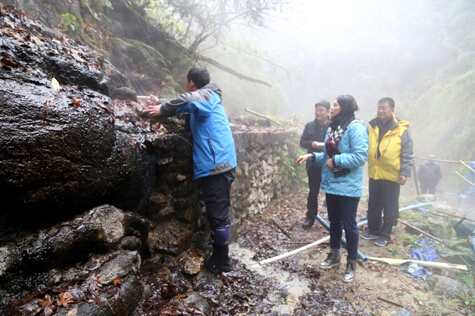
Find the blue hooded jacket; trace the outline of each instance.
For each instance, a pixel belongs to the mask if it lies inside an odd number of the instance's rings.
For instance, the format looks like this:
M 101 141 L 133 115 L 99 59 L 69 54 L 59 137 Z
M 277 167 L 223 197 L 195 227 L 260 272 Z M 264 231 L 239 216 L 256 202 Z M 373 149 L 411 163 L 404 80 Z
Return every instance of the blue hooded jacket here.
M 329 194 L 352 197 L 361 197 L 362 191 L 363 168 L 367 158 L 368 150 L 368 135 L 362 121 L 354 120 L 348 126 L 337 146 L 341 154 L 334 156 L 336 166 L 352 170 L 349 174 L 339 177 L 335 177 L 333 171 L 326 166 L 326 162 L 328 158 L 326 147 L 324 152 L 320 153 L 313 153 L 315 159 L 315 163 L 322 165 L 322 177 L 321 188 L 325 193 Z M 325 137 L 325 143 L 329 135 L 330 128 Z
M 195 91 L 182 94 L 173 100 L 160 99 L 162 115 L 167 116 L 171 116 L 181 113 L 190 113 L 190 125 L 193 138 L 193 166 L 194 174 L 193 179 L 219 174 L 233 169 L 237 166 L 236 157 L 235 146 L 227 116 L 221 102 L 221 91 L 216 84 L 211 83 Z

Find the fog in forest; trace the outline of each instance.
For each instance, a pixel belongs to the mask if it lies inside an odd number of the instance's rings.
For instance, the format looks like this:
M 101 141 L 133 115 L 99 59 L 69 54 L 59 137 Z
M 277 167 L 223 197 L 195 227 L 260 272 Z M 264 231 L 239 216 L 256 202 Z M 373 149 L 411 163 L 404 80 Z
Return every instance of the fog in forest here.
M 272 83 L 272 88 L 257 84 L 248 85 L 244 80 L 222 76 L 218 70 L 214 72 L 223 88 L 225 106 L 230 106 L 230 112 L 243 112 L 244 108 L 254 109 L 268 115 L 297 117 L 304 122 L 313 119 L 314 103 L 322 98 L 332 102 L 339 94 L 352 94 L 361 108 L 356 115 L 366 123 L 376 115 L 377 101 L 383 97 L 392 97 L 396 102 L 395 116 L 410 121 L 416 147 L 416 154 L 425 155 L 433 153 L 438 157 L 456 160 L 475 160 L 475 150 L 470 137 L 474 131 L 470 122 L 475 115 L 475 107 L 471 106 L 475 82 L 475 39 L 473 25 L 475 14 L 475 4 L 463 0 L 449 1 L 406 0 L 398 1 L 304 1 L 292 0 L 278 10 L 266 16 L 266 28 L 251 27 L 244 23 L 234 23 L 229 34 L 240 43 L 229 41 L 217 50 L 207 52 L 212 56 L 253 77 Z M 463 112 L 459 107 L 462 103 L 468 106 Z
M 433 2 L 423 1 L 292 1 L 267 18 L 267 28 L 250 28 L 245 25 L 234 25 L 232 35 L 263 49 L 262 62 L 273 71 L 278 83 L 289 99 L 280 109 L 282 115 L 297 111 L 308 117 L 313 117 L 313 104 L 320 99 L 332 101 L 340 94 L 353 94 L 361 108 L 359 115 L 366 121 L 375 115 L 376 102 L 382 97 L 389 96 L 395 99 L 397 111 L 403 113 L 405 108 L 409 107 L 416 91 L 414 85 L 423 86 L 425 78 L 432 77 L 448 56 L 449 52 L 443 46 L 445 22 L 443 13 Z M 254 86 L 264 92 L 267 88 Z M 251 75 L 259 77 L 259 73 Z

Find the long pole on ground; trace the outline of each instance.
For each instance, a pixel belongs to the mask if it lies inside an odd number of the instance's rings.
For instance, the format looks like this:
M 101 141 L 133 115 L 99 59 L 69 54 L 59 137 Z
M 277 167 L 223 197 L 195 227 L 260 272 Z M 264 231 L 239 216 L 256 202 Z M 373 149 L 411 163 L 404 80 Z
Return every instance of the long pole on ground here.
M 271 258 L 266 259 L 259 261 L 259 265 L 263 265 L 269 263 L 274 262 L 293 255 L 301 252 L 330 240 L 330 235 L 319 240 L 307 245 L 302 247 Z M 404 207 L 399 209 L 399 213 L 400 212 L 411 209 L 432 205 L 434 203 L 430 202 L 428 203 L 423 203 L 417 204 L 410 206 Z M 357 224 L 358 227 L 367 224 L 367 221 L 362 221 Z
M 284 258 L 288 257 L 301 252 L 318 245 L 323 243 L 329 241 L 330 237 L 331 236 L 326 236 L 326 237 L 307 245 L 296 249 L 292 251 L 276 256 L 271 258 L 259 261 L 259 264 L 262 265 L 280 260 Z

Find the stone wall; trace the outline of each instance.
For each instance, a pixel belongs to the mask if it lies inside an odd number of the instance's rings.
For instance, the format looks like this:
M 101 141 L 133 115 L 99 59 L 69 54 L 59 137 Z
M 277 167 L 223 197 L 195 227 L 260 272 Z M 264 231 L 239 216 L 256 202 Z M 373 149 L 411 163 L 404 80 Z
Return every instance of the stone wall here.
M 232 211 L 231 216 L 234 227 L 233 231 L 238 231 L 250 219 L 255 215 L 261 212 L 274 199 L 289 191 L 290 188 L 285 183 L 292 183 L 291 179 L 285 178 L 290 176 L 285 169 L 284 159 L 291 159 L 288 155 L 289 146 L 287 142 L 296 142 L 296 131 L 274 130 L 270 128 L 257 131 L 238 132 L 234 132 L 234 136 L 238 158 L 238 165 L 236 169 L 237 178 L 233 184 L 232 205 Z
M 154 150 L 157 162 L 156 167 L 156 180 L 146 216 L 154 223 L 149 236 L 149 248 L 153 257 L 162 252 L 177 255 L 192 245 L 202 249 L 206 248 L 206 238 L 209 234 L 204 205 L 200 196 L 199 181 L 193 181 L 192 160 L 192 137 L 187 124 L 187 114 L 175 117 L 159 119 L 164 135 L 148 144 Z M 231 117 L 230 122 L 236 146 L 237 159 L 236 178 L 232 186 L 231 217 L 231 228 L 232 236 L 239 232 L 254 215 L 259 213 L 274 199 L 289 191 L 292 180 L 287 164 L 293 164 L 296 148 L 298 148 L 298 136 L 296 130 L 276 127 L 264 119 L 248 117 Z

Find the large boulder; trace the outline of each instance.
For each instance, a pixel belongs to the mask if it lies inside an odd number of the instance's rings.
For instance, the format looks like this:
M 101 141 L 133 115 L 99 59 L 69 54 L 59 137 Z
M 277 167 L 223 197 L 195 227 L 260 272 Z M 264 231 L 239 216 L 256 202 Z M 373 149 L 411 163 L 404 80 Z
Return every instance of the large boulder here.
M 0 17 L 0 53 L 2 57 L 2 70 L 0 74 L 0 193 L 0 199 L 7 202 L 0 215 L 0 242 L 8 241 L 6 235 L 16 231 L 25 232 L 22 226 L 35 228 L 56 223 L 104 203 L 113 204 L 126 210 L 144 213 L 154 178 L 155 159 L 153 153 L 144 144 L 146 137 L 153 139 L 157 133 L 151 129 L 149 124 L 136 124 L 141 119 L 137 115 L 138 104 L 132 101 L 122 102 L 109 99 L 110 81 L 101 70 L 101 64 L 90 49 L 25 17 L 21 17 L 12 10 L 3 8 Z

